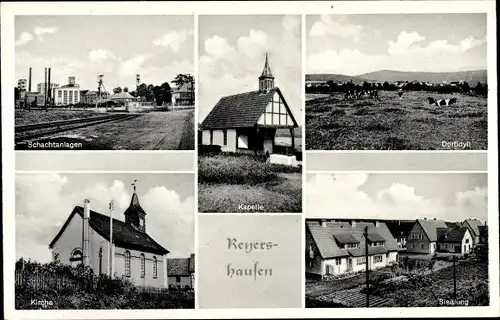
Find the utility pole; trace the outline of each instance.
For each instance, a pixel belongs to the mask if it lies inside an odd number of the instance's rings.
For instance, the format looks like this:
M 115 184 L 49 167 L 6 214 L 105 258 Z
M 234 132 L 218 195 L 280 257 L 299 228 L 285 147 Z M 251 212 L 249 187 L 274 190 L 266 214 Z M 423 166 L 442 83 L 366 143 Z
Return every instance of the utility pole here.
M 454 290 L 454 298 L 457 299 L 457 294 L 456 277 L 456 257 L 457 256 L 453 255 L 453 274 Z
M 365 260 L 366 284 L 366 306 L 368 309 L 369 305 L 369 264 L 368 245 L 368 226 L 365 226 L 364 230 L 365 244 Z
M 110 217 L 110 239 L 109 246 L 108 259 L 109 277 L 112 278 L 113 270 L 113 257 L 114 253 L 113 246 L 113 218 L 114 202 L 112 199 L 109 203 Z

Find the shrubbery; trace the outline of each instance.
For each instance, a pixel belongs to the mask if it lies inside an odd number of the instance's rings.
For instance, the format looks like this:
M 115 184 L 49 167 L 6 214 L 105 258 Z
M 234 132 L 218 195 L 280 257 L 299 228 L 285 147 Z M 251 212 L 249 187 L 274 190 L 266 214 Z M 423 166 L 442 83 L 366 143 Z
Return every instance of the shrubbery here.
M 199 182 L 206 183 L 246 184 L 252 185 L 276 181 L 278 177 L 277 173 L 291 173 L 300 172 L 300 168 L 263 162 L 252 156 L 248 155 L 227 155 L 224 154 L 210 157 L 200 157 L 199 161 L 198 176 Z
M 51 301 L 52 305 L 45 307 L 49 309 L 155 309 L 160 308 L 164 309 L 175 308 L 194 308 L 194 294 L 193 290 L 170 292 L 153 288 L 143 288 L 134 286 L 126 277 L 111 278 L 106 275 L 95 275 L 91 268 L 82 266 L 73 267 L 56 262 L 41 264 L 20 258 L 16 263 L 16 278 L 15 293 L 15 309 L 39 309 L 43 307 L 31 304 L 33 300 L 42 301 Z M 41 279 L 47 282 L 40 286 L 34 282 Z

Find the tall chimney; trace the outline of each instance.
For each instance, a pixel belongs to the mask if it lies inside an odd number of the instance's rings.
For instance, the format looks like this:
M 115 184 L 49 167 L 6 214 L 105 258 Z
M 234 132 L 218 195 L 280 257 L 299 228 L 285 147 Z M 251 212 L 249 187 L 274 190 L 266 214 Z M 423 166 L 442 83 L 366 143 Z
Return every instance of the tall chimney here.
M 31 92 L 32 75 L 32 69 L 33 68 L 29 67 L 29 77 L 28 88 L 28 92 Z
M 90 201 L 87 199 L 85 199 L 84 202 L 83 224 L 82 233 L 82 255 L 83 253 L 82 261 L 84 266 L 88 266 L 89 264 L 89 246 L 90 242 L 89 237 L 89 229 L 90 207 Z
M 47 98 L 49 102 L 50 105 L 51 99 L 51 95 L 52 97 L 51 90 L 51 69 L 49 66 L 48 71 L 48 82 L 47 80 L 48 84 L 47 93 Z
M 47 81 L 48 71 L 47 69 L 49 68 L 45 68 L 44 86 L 44 107 L 46 107 L 47 99 Z

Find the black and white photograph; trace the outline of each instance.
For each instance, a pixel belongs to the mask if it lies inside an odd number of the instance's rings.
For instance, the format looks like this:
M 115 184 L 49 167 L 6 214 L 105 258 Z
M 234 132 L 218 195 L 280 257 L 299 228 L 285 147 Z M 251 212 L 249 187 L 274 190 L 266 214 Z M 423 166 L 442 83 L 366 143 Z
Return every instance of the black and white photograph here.
M 274 212 L 289 213 L 302 211 L 302 119 L 301 96 L 302 92 L 301 57 L 301 17 L 297 15 L 237 15 L 231 16 L 199 16 L 199 91 L 198 168 L 198 200 L 200 212 Z
M 50 16 L 15 16 L 15 78 L 17 85 L 14 89 L 15 113 L 15 150 L 194 150 L 195 145 L 194 112 L 195 99 L 194 58 L 194 17 L 190 15 L 166 16 L 115 15 L 93 16 L 54 15 Z
M 487 106 L 488 87 L 487 68 L 486 13 L 463 13 L 457 14 L 410 14 L 310 15 L 306 16 L 307 39 L 305 88 L 306 98 L 306 150 L 487 150 L 488 113 Z
M 16 177 L 15 246 L 15 309 L 193 309 L 195 280 L 194 221 L 194 176 L 189 174 L 109 174 L 17 173 Z
M 307 176 L 307 210 L 305 226 L 306 308 L 421 307 L 445 307 L 490 306 L 488 266 L 488 252 L 487 173 L 475 173 L 425 174 L 421 173 L 395 174 L 312 174 Z

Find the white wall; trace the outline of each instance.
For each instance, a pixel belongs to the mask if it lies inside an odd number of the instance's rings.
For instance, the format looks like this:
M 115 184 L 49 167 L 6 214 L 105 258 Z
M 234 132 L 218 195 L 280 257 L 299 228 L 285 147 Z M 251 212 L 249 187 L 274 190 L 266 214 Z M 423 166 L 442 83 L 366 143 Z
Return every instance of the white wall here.
M 238 137 L 238 148 L 243 149 L 248 149 L 248 136 L 243 134 L 240 134 Z
M 166 270 L 164 267 L 164 256 L 158 254 L 144 253 L 146 259 L 145 268 L 146 273 L 145 278 L 141 278 L 140 252 L 135 250 L 129 250 L 131 254 L 131 275 L 130 279 L 134 284 L 158 287 L 164 287 L 166 284 Z M 69 259 L 71 254 L 75 248 L 82 248 L 82 226 L 83 220 L 81 215 L 75 214 L 68 225 L 65 231 L 54 245 L 52 249 L 52 253 L 59 253 L 59 262 L 66 264 L 71 264 Z M 99 249 L 103 247 L 102 258 L 102 273 L 108 273 L 108 262 L 109 242 L 102 237 L 90 227 L 89 230 L 89 264 L 97 275 L 99 271 Z M 114 275 L 120 276 L 125 274 L 125 264 L 124 255 L 125 249 L 115 246 Z M 153 256 L 157 257 L 157 279 L 153 278 Z
M 417 221 L 409 233 L 407 240 L 407 252 L 417 253 L 430 254 L 434 254 L 433 244 L 429 240 L 425 232 Z M 412 236 L 414 234 L 422 234 L 422 239 L 413 239 Z M 423 243 L 423 249 L 421 246 Z
M 347 270 L 347 258 L 343 257 L 339 258 L 341 262 L 340 265 L 336 265 L 336 260 L 335 258 L 327 259 L 322 260 L 322 267 L 321 265 L 323 275 L 327 275 L 328 267 L 328 266 L 332 266 L 328 269 L 330 269 L 330 274 L 337 275 L 345 273 Z
M 210 130 L 203 130 L 202 133 L 202 144 L 205 145 L 210 145 Z

